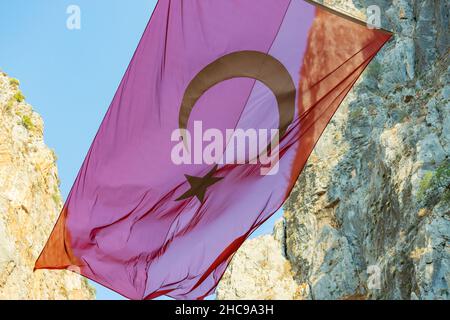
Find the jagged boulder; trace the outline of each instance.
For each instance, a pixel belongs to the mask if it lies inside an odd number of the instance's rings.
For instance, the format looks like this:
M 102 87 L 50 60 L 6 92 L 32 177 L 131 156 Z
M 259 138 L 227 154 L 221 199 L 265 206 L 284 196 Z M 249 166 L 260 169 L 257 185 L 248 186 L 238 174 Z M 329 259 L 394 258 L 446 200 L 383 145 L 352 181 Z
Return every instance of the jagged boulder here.
M 393 1 L 375 1 L 381 8 L 383 28 L 395 31 L 394 39 L 385 47 L 371 64 L 344 102 L 321 138 L 284 208 L 284 237 L 278 237 L 281 249 L 267 250 L 267 258 L 280 259 L 285 255 L 291 266 L 288 277 L 292 277 L 302 293 L 296 298 L 315 299 L 339 299 L 352 298 L 375 299 L 450 299 L 450 132 L 449 39 L 448 27 L 449 2 L 444 0 L 410 1 L 405 0 Z M 260 292 L 276 286 L 265 274 L 275 271 L 258 267 L 258 272 L 232 273 L 236 269 L 251 269 L 254 263 L 248 250 L 262 250 L 268 240 L 254 240 L 251 246 L 244 246 L 233 260 L 218 290 L 218 297 L 224 299 L 236 297 L 230 285 L 238 286 L 239 282 L 252 283 L 250 292 L 239 291 L 239 298 L 251 297 L 254 291 Z M 373 1 L 353 0 L 328 0 L 322 2 L 336 9 L 362 17 Z M 261 278 L 268 279 L 265 283 L 259 282 Z
M 43 138 L 43 122 L 40 116 L 34 112 L 19 89 L 19 82 L 0 72 L 0 299 L 93 299 L 95 294 L 93 288 L 89 286 L 86 280 L 75 274 L 65 271 L 33 271 L 34 263 L 53 227 L 62 205 L 59 189 L 55 154 L 45 144 Z

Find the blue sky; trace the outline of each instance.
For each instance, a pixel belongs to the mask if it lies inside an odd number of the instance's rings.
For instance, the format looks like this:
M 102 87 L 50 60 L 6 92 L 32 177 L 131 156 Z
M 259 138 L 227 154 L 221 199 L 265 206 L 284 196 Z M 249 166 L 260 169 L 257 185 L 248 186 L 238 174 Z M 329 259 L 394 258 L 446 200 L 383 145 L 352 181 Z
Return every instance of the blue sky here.
M 100 124 L 132 56 L 157 1 L 153 0 L 57 0 L 19 0 L 9 1 L 1 0 L 0 5 L 0 70 L 20 80 L 22 90 L 28 101 L 44 119 L 45 127 L 45 140 L 48 146 L 54 149 L 58 157 L 58 166 L 61 183 L 61 191 L 64 199 L 68 193 Z M 78 5 L 81 10 L 81 30 L 69 30 L 65 24 L 69 16 L 66 12 L 68 5 Z M 98 299 L 120 299 L 120 296 L 100 286 L 96 285 Z M 280 217 L 282 213 L 278 213 L 256 232 L 253 236 L 271 232 L 274 221 Z

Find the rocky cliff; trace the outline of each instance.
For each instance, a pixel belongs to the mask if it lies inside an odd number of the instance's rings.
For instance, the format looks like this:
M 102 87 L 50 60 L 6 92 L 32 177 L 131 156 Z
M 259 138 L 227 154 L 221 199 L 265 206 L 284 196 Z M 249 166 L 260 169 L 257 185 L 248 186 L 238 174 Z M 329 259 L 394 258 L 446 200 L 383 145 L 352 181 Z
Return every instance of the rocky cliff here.
M 338 10 L 363 18 L 368 5 L 377 4 L 381 7 L 382 27 L 395 32 L 394 38 L 374 60 L 344 102 L 321 138 L 284 208 L 284 219 L 276 226 L 274 234 L 248 241 L 235 256 L 218 289 L 218 299 L 450 299 L 450 96 L 449 73 L 449 2 L 444 0 L 396 1 L 330 0 L 323 3 Z
M 34 263 L 50 233 L 58 215 L 62 204 L 59 190 L 55 155 L 43 142 L 43 121 L 24 100 L 25 98 L 19 88 L 19 82 L 0 72 L 0 299 L 93 299 L 94 290 L 79 276 L 66 271 L 33 271 Z

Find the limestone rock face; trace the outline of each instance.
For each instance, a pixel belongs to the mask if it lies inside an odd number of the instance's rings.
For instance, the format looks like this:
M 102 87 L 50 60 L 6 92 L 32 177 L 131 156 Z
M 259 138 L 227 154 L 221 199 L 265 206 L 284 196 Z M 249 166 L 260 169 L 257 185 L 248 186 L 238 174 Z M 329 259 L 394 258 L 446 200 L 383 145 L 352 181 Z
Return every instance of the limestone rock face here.
M 406 1 L 324 0 L 326 5 L 355 16 L 364 17 L 367 5 L 378 4 L 381 10 L 382 27 L 395 32 L 394 38 L 380 53 L 348 96 L 326 130 L 314 151 L 286 205 L 282 236 L 278 226 L 274 236 L 281 245 L 268 247 L 269 236 L 253 240 L 236 254 L 220 285 L 218 292 L 218 298 L 250 298 L 257 294 L 270 290 L 271 294 L 261 298 L 338 299 L 450 299 L 450 113 L 448 1 L 442 0 Z M 283 296 L 276 294 L 277 279 L 292 278 L 297 286 L 296 294 L 292 294 L 291 283 Z M 264 268 L 259 261 L 287 259 L 291 269 L 269 264 Z M 270 277 L 274 272 L 278 277 Z
M 227 272 L 222 279 L 218 293 L 218 299 L 253 299 L 257 300 L 286 299 L 296 299 L 300 293 L 291 271 L 291 267 L 288 261 L 280 254 L 271 255 L 274 252 L 280 252 L 280 242 L 276 241 L 272 235 L 267 235 L 259 238 L 247 241 L 235 255 L 235 260 L 241 263 L 232 263 Z
M 17 81 L 0 72 L 0 299 L 94 299 L 94 290 L 79 276 L 67 271 L 33 271 L 34 263 L 53 227 L 62 205 L 59 189 L 55 154 L 43 143 L 43 121 L 24 100 Z

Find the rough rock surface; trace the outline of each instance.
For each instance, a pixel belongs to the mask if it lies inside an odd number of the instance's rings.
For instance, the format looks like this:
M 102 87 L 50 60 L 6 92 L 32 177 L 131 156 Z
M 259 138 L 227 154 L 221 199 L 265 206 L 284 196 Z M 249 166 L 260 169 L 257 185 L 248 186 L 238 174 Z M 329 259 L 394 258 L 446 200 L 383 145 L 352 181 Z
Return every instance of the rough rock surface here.
M 325 0 L 324 4 L 362 18 L 368 5 L 376 4 L 380 6 L 382 15 L 382 28 L 395 31 L 395 37 L 380 53 L 348 96 L 331 122 L 314 151 L 285 207 L 284 222 L 276 228 L 275 233 L 279 246 L 269 245 L 271 236 L 253 240 L 236 254 L 218 289 L 218 299 L 259 297 L 264 298 L 332 299 L 450 299 L 450 129 L 449 40 L 448 25 L 449 2 L 444 0 L 407 1 Z M 280 261 L 288 260 L 292 268 L 287 268 L 282 264 L 260 263 L 266 261 Z M 277 287 L 290 288 L 281 292 Z M 267 290 L 270 294 L 260 295 Z M 284 279 L 279 285 L 278 279 Z
M 297 299 L 300 293 L 298 286 L 293 280 L 293 275 L 290 264 L 282 255 L 278 254 L 272 255 L 273 252 L 281 252 L 280 243 L 271 235 L 267 235 L 259 238 L 250 240 L 244 243 L 240 251 L 235 254 L 235 261 L 248 261 L 248 263 L 232 263 L 227 271 L 234 276 L 225 276 L 221 282 L 221 290 L 218 291 L 218 299 L 254 299 L 259 300 L 282 299 Z
M 33 271 L 34 263 L 53 227 L 62 204 L 59 190 L 55 155 L 43 142 L 43 121 L 24 100 L 17 81 L 0 72 L 0 299 L 94 299 L 94 291 L 82 277 L 66 271 Z

